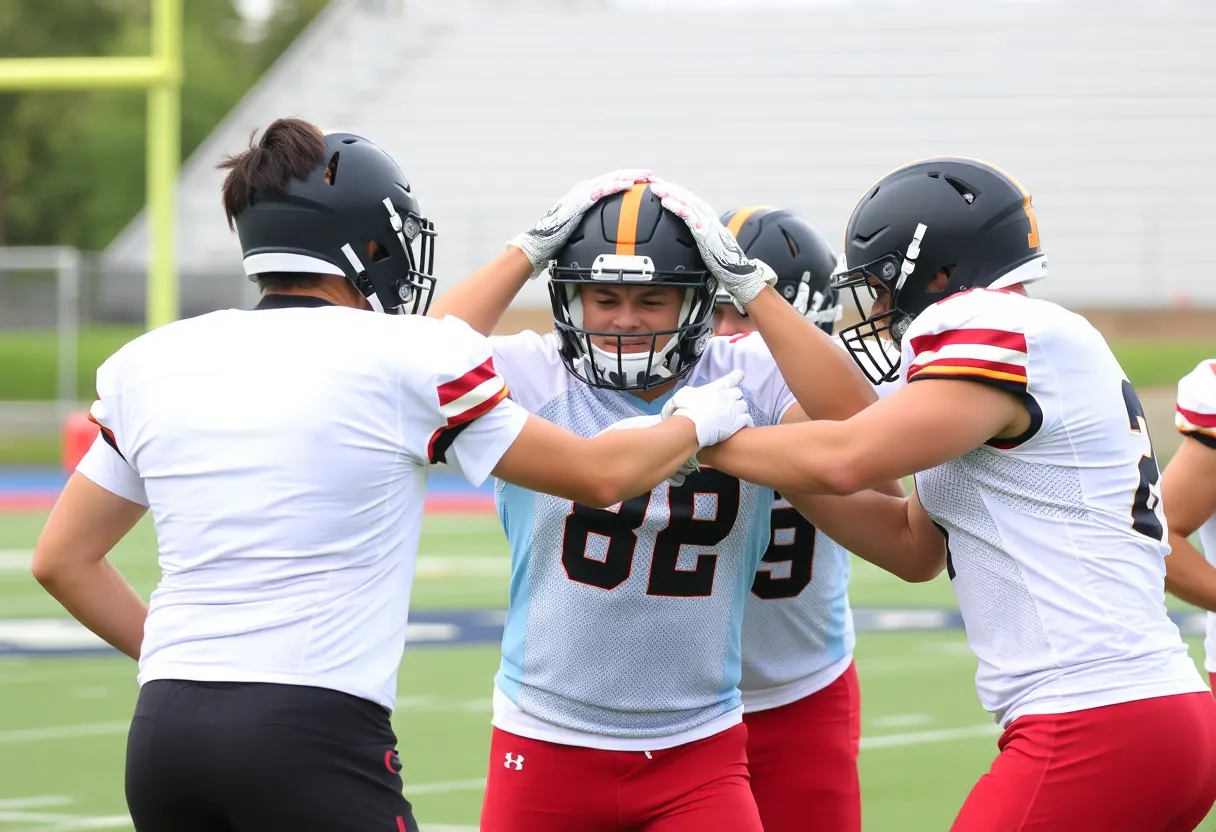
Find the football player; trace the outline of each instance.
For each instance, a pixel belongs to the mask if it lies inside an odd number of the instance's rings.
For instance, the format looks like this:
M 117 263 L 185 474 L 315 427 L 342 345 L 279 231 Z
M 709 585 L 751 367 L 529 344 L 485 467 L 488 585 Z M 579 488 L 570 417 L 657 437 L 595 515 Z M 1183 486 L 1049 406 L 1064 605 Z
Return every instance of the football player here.
M 459 320 L 388 314 L 426 311 L 435 281 L 431 274 L 433 230 L 398 165 L 372 142 L 347 132 L 325 135 L 308 122 L 285 118 L 272 124 L 251 148 L 224 161 L 223 203 L 241 243 L 245 273 L 263 289 L 257 311 L 229 310 L 175 322 L 136 338 L 106 361 L 96 374 L 99 398 L 91 410 L 101 434 L 65 487 L 36 546 L 32 573 L 79 621 L 139 663 L 140 691 L 128 740 L 126 792 L 134 827 L 142 832 L 250 829 L 417 830 L 402 784 L 391 723 L 429 465 L 444 460 L 476 485 L 489 476 L 600 509 L 644 494 L 673 474 L 704 444 L 719 440 L 750 421 L 736 375 L 707 384 L 683 399 L 675 423 L 584 438 L 529 414 L 511 399 L 485 339 Z M 105 557 L 149 509 L 155 522 L 162 578 L 147 606 Z M 526 238 L 540 256 L 551 256 L 569 234 L 560 217 L 548 216 Z M 602 192 L 633 185 L 631 176 L 609 179 Z
M 601 511 L 501 482 L 496 491 L 499 513 L 513 552 L 509 607 L 495 689 L 489 773 L 481 820 L 483 832 L 635 829 L 662 832 L 715 828 L 759 832 L 762 826 L 749 788 L 740 691 L 740 631 L 746 599 L 768 540 L 772 492 L 707 468 L 688 470 L 648 494 Z M 792 341 L 826 337 L 774 294 L 764 264 L 748 263 L 729 275 L 710 272 L 699 237 L 643 182 L 595 204 L 555 257 L 540 256 L 518 242 L 502 257 L 515 268 L 472 277 L 439 300 L 437 309 L 459 315 L 488 333 L 528 277 L 547 270 L 556 332 L 493 338 L 495 363 L 524 408 L 590 436 L 623 419 L 654 419 L 716 374 L 744 369 L 744 393 L 756 425 L 804 418 L 794 395 L 816 417 L 843 418 L 875 399 L 864 379 L 844 362 L 819 367 L 808 363 L 786 384 L 761 338 L 711 338 L 711 319 L 719 280 L 742 296 L 770 295 L 785 310 Z
M 861 728 L 859 685 L 853 659 L 855 638 L 847 591 L 850 572 L 849 552 L 817 529 L 779 494 L 775 494 L 769 543 L 747 599 L 743 621 L 741 686 L 751 787 L 766 832 L 802 832 L 809 817 L 822 829 L 857 832 L 861 829 L 861 799 L 857 764 Z M 775 291 L 805 317 L 830 336 L 843 311 L 830 284 L 838 260 L 824 237 L 794 212 L 756 205 L 729 212 L 720 218 L 748 258 L 763 260 L 776 273 Z M 714 328 L 718 335 L 757 338 L 755 321 L 737 308 L 727 291 L 718 291 Z
M 1171 555 L 1166 560 L 1166 588 L 1173 594 L 1208 611 L 1205 646 L 1205 666 L 1215 689 L 1216 682 L 1216 613 L 1216 547 L 1216 358 L 1202 362 L 1178 383 L 1175 425 L 1184 436 L 1182 444 L 1162 474 L 1161 495 L 1166 515 Z M 1203 549 L 1202 556 L 1188 538 L 1197 532 Z
M 1010 176 L 985 163 L 954 157 L 912 163 L 887 175 L 865 193 L 846 226 L 846 270 L 833 283 L 874 304 L 865 320 L 842 331 L 843 340 L 875 382 L 904 375 L 905 386 L 849 420 L 760 428 L 699 456 L 702 462 L 746 480 L 773 486 L 797 504 L 797 493 L 845 494 L 915 473 L 917 494 L 909 499 L 906 527 L 936 522 L 948 536 L 948 569 L 979 667 L 976 680 L 981 701 L 1005 730 L 992 769 L 976 784 L 953 824 L 958 832 L 1044 829 L 1194 829 L 1216 800 L 1216 707 L 1163 603 L 1166 543 L 1156 464 L 1139 400 L 1101 335 L 1079 315 L 1028 295 L 1024 286 L 1047 275 L 1031 195 Z M 811 341 L 805 350 L 807 362 L 838 362 L 841 351 Z M 901 346 L 900 358 L 892 360 L 874 339 L 890 338 Z

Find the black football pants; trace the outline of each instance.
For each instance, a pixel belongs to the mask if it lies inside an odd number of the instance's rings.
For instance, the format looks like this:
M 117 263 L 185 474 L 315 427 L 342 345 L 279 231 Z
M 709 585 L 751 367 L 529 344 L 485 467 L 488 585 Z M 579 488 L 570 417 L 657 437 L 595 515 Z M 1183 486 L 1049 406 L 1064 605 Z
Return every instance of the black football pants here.
M 395 737 L 387 711 L 371 702 L 325 688 L 255 683 L 219 683 L 164 680 L 146 683 L 141 689 L 128 738 L 125 797 L 137 832 L 418 832 L 409 803 L 403 795 Z

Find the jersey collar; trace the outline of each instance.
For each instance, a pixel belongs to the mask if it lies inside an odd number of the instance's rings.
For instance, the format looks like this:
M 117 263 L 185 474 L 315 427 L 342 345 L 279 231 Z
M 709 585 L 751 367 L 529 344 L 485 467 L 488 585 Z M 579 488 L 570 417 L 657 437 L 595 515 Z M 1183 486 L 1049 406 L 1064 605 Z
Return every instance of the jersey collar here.
M 306 308 L 330 306 L 335 306 L 332 302 L 319 297 L 304 295 L 267 294 L 262 296 L 254 310 L 294 308 Z
M 663 407 L 683 385 L 683 378 L 678 384 L 670 390 L 653 400 L 648 402 L 630 393 L 627 394 L 634 405 L 645 414 L 650 415 L 659 415 Z

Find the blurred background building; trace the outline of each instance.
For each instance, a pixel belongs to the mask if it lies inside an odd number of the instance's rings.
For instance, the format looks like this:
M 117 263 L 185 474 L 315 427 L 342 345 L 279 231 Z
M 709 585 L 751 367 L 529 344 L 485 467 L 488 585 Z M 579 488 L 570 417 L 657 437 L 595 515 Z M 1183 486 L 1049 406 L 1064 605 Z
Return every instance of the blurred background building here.
M 759 202 L 794 208 L 838 242 L 849 213 L 864 189 L 888 169 L 919 157 L 947 154 L 978 156 L 1012 171 L 1033 193 L 1053 276 L 1038 293 L 1080 308 L 1216 306 L 1216 286 L 1206 265 L 1216 186 L 1216 4 L 1208 2 L 1053 0 L 920 0 L 914 3 L 861 0 L 334 0 L 186 161 L 181 177 L 179 259 L 187 311 L 248 301 L 237 248 L 217 206 L 219 157 L 244 146 L 251 130 L 287 113 L 369 136 L 398 158 L 439 231 L 438 270 L 448 285 L 499 251 L 504 240 L 533 221 L 571 183 L 602 170 L 629 165 L 646 166 L 693 189 L 721 210 Z M 102 254 L 101 314 L 138 310 L 147 248 L 145 222 L 137 216 Z M 518 304 L 548 308 L 543 286 L 535 282 Z

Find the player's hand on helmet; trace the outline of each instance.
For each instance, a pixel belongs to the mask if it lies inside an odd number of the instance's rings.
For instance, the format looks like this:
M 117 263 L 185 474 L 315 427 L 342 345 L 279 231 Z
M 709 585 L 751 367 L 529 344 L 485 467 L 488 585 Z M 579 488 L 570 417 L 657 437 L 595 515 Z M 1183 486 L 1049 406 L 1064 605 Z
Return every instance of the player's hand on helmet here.
M 662 207 L 682 218 L 692 233 L 702 259 L 711 273 L 731 296 L 740 312 L 744 311 L 742 306 L 754 299 L 766 285 L 774 285 L 778 279 L 775 273 L 764 261 L 748 258 L 732 233 L 722 224 L 716 211 L 699 197 L 681 186 L 653 177 L 649 188 L 661 201 Z
M 509 241 L 508 245 L 518 248 L 525 254 L 533 267 L 533 278 L 542 273 L 548 264 L 567 241 L 581 218 L 594 203 L 605 197 L 628 189 L 638 182 L 647 182 L 652 172 L 645 169 L 619 169 L 580 182 L 558 200 L 533 227 Z
M 724 441 L 742 428 L 755 426 L 739 385 L 743 379 L 743 371 L 735 370 L 725 376 L 700 387 L 683 387 L 663 406 L 662 415 L 664 419 L 674 416 L 682 416 L 691 420 L 696 427 L 699 446 L 704 447 Z

